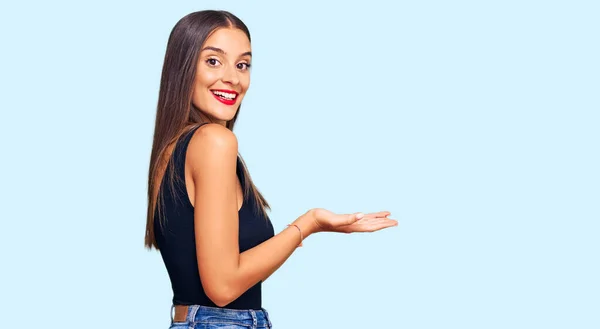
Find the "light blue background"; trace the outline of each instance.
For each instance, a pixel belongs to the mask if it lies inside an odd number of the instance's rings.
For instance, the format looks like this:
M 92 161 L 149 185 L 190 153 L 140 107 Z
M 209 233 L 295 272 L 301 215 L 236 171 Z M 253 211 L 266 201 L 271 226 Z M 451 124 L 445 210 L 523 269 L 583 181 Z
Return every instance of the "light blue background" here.
M 136 2 L 26 1 L 0 4 L 1 62 L 1 240 L 2 265 L 0 327 L 107 328 L 168 328 L 171 288 L 159 254 L 143 249 L 147 171 L 162 60 L 168 35 L 179 18 L 194 10 L 226 8 L 242 18 L 252 31 L 254 57 L 251 87 L 235 130 L 254 181 L 273 207 L 271 217 L 278 232 L 309 208 L 322 207 L 341 212 L 390 210 L 400 227 L 373 234 L 312 236 L 264 285 L 264 304 L 278 328 L 600 328 L 599 239 L 600 201 L 600 125 L 599 7 L 596 1 L 364 1 L 356 3 L 316 1 L 278 2 L 222 1 Z

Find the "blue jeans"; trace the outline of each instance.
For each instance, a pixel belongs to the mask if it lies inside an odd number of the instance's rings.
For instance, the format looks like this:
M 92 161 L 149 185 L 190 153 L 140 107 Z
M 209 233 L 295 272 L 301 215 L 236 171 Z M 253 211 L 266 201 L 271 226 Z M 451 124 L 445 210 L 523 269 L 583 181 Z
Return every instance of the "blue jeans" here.
M 173 306 L 171 310 L 171 325 L 169 329 L 231 329 L 254 329 L 263 328 L 270 329 L 272 326 L 267 312 L 264 308 L 261 310 L 241 310 L 221 308 L 210 307 L 198 305 L 192 305 L 188 307 L 188 313 L 185 322 L 175 322 L 173 319 Z

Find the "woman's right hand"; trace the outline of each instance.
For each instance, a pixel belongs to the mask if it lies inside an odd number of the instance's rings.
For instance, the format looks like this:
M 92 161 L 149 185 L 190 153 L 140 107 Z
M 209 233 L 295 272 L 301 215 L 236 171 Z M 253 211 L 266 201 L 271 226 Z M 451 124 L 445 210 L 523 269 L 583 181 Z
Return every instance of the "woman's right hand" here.
M 315 232 L 337 232 L 344 233 L 367 232 L 372 232 L 381 230 L 390 227 L 396 226 L 399 224 L 396 220 L 388 218 L 391 212 L 384 211 L 366 214 L 359 213 L 347 214 L 337 214 L 325 209 L 319 208 L 311 209 L 309 212 L 313 218 L 316 228 Z

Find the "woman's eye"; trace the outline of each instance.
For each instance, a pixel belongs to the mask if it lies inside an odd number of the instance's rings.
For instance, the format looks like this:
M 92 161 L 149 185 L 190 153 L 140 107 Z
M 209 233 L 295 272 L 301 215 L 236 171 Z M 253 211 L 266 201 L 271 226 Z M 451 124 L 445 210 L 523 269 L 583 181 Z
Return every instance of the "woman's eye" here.
M 237 68 L 241 70 L 245 70 L 249 69 L 251 65 L 248 63 L 238 63 L 237 66 Z
M 216 59 L 214 58 L 210 58 L 206 60 L 206 64 L 207 63 L 211 66 L 215 66 L 220 62 Z

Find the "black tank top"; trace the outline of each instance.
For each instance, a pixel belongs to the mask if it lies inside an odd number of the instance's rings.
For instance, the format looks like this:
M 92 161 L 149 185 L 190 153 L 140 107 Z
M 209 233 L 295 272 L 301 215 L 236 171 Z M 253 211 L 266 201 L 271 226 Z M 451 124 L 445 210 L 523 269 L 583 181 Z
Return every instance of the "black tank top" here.
M 173 305 L 199 305 L 217 307 L 206 295 L 201 284 L 196 255 L 194 227 L 194 208 L 189 199 L 185 183 L 185 162 L 187 147 L 198 126 L 179 139 L 172 154 L 174 161 L 169 163 L 167 173 L 172 163 L 175 167 L 173 189 L 168 174 L 165 174 L 158 195 L 163 198 L 162 214 L 164 221 L 161 226 L 159 218 L 155 217 L 154 225 L 156 240 L 170 279 L 173 292 Z M 258 214 L 256 201 L 251 195 L 245 196 L 242 206 L 238 213 L 239 219 L 239 247 L 240 253 L 252 248 L 274 236 L 274 230 L 269 218 Z M 261 309 L 261 281 L 224 308 L 239 309 Z M 244 191 L 244 177 L 241 160 L 238 156 L 237 163 L 237 175 Z

